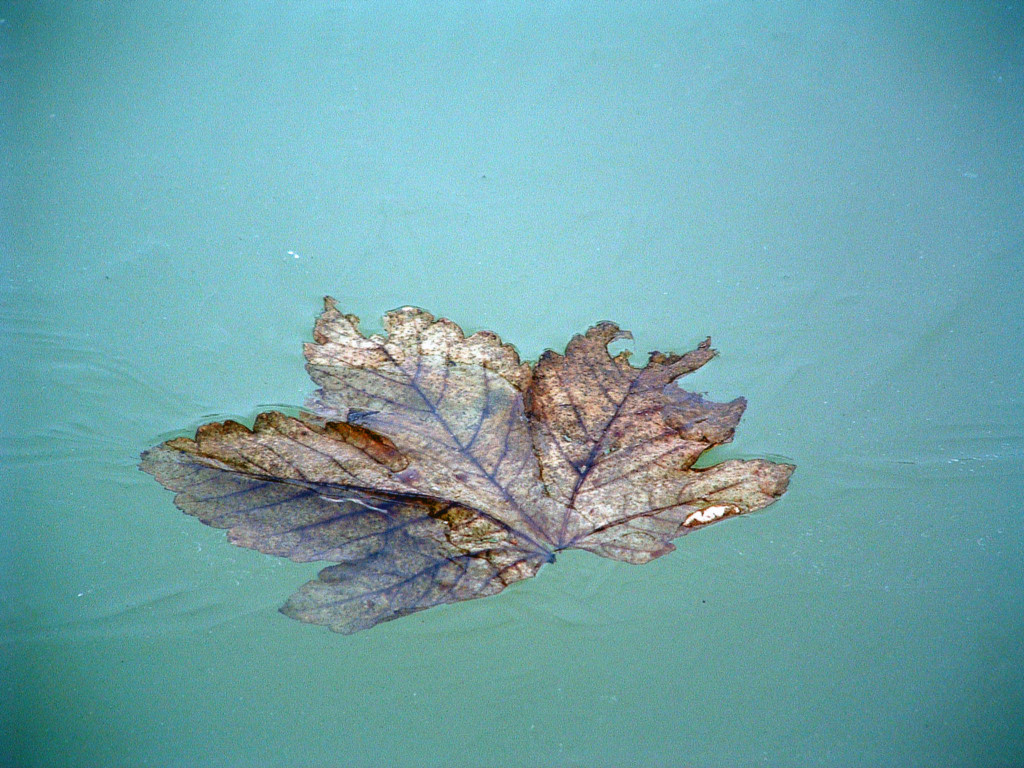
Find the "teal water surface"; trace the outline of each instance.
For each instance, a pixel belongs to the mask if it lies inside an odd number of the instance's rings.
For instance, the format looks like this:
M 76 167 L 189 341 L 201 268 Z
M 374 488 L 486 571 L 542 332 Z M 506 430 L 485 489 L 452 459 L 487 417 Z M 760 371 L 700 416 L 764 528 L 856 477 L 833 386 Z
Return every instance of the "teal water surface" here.
M 1024 297 L 1024 32 L 1024 13 L 1015 3 L 620 3 L 112 3 L 0 2 L 3 74 L 2 501 L 0 536 L 0 764 L 16 766 L 1014 766 L 1024 764 Z M 349 637 L 286 619 L 275 609 L 319 568 L 243 550 L 175 509 L 170 495 L 135 467 L 141 450 L 207 421 L 302 404 L 311 389 L 300 352 L 325 293 L 377 330 L 382 312 L 409 303 L 452 318 L 468 330 L 493 329 L 530 360 L 604 318 L 633 330 L 636 360 L 655 349 L 685 351 L 710 334 L 721 356 L 682 383 L 719 401 L 745 395 L 750 405 L 734 440 L 711 457 L 766 457 L 799 465 L 789 491 L 773 508 L 687 536 L 675 553 L 638 567 L 574 551 L 498 596 L 423 612 Z

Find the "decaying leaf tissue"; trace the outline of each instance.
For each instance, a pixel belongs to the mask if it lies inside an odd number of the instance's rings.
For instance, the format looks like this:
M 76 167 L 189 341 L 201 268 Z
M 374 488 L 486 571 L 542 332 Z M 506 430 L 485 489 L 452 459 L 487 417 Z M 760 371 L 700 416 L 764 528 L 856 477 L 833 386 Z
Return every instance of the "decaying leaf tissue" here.
M 210 526 L 227 529 L 231 543 L 295 560 L 333 562 L 281 607 L 287 616 L 347 634 L 432 606 L 491 595 L 534 574 L 560 550 L 574 547 L 630 563 L 644 563 L 675 549 L 670 541 L 684 533 L 770 505 L 785 491 L 793 466 L 761 460 L 729 460 L 705 469 L 691 468 L 702 451 L 730 440 L 746 404 L 743 399 L 716 404 L 673 383 L 715 356 L 707 341 L 684 355 L 653 353 L 644 369 L 631 367 L 625 353 L 610 357 L 607 344 L 629 334 L 603 322 L 571 340 L 564 355 L 547 351 L 534 366 L 521 362 L 514 348 L 487 331 L 465 337 L 458 325 L 411 307 L 386 314 L 384 336 L 360 334 L 357 317 L 340 313 L 329 297 L 305 352 L 309 374 L 319 387 L 302 419 L 275 412 L 260 413 L 251 429 L 232 421 L 204 425 L 193 438 L 173 439 L 143 453 L 141 467 L 176 494 L 176 506 Z

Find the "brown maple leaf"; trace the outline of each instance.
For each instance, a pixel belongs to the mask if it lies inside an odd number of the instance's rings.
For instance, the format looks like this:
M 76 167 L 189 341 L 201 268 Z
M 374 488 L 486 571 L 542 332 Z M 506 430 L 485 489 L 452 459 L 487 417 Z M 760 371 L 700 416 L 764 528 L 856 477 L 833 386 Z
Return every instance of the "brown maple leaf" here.
M 627 353 L 609 356 L 608 344 L 629 334 L 604 321 L 571 340 L 563 356 L 548 350 L 533 367 L 520 361 L 515 349 L 488 331 L 466 337 L 456 324 L 411 307 L 389 312 L 383 320 L 387 335 L 365 337 L 358 329 L 358 318 L 340 313 L 329 297 L 305 352 L 309 374 L 319 387 L 302 419 L 275 412 L 260 413 L 251 429 L 233 421 L 207 424 L 190 438 L 173 439 L 143 453 L 141 468 L 175 493 L 176 506 L 210 526 L 227 529 L 231 543 L 295 560 L 334 562 L 292 596 L 280 610 L 291 617 L 348 634 L 431 606 L 495 594 L 511 583 L 531 577 L 560 550 L 576 547 L 624 562 L 643 563 L 673 550 L 672 538 L 769 505 L 785 491 L 793 466 L 761 460 L 731 460 L 700 470 L 692 466 L 702 451 L 730 440 L 746 404 L 743 398 L 716 404 L 673 383 L 715 356 L 708 340 L 684 355 L 653 353 L 644 369 L 630 366 Z

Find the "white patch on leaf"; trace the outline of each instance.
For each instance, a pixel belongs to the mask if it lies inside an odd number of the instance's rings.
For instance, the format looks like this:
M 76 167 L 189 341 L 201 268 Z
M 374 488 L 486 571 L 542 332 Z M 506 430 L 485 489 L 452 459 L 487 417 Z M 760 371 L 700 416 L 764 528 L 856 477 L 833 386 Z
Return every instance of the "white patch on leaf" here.
M 734 505 L 715 505 L 691 513 L 684 521 L 683 526 L 692 526 L 706 524 L 714 521 L 726 516 L 738 514 L 740 512 L 739 508 Z

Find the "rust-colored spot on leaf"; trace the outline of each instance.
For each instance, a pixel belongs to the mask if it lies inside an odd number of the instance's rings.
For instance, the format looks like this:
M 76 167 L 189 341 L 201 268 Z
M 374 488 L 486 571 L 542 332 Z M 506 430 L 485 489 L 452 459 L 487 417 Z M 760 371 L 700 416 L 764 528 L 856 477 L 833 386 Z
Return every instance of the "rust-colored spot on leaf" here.
M 210 526 L 227 529 L 231 543 L 295 560 L 333 562 L 291 597 L 281 611 L 294 618 L 348 634 L 431 606 L 495 594 L 511 583 L 531 577 L 561 549 L 578 548 L 630 563 L 643 563 L 672 551 L 675 537 L 769 505 L 785 492 L 793 466 L 761 460 L 732 460 L 700 470 L 692 466 L 704 450 L 730 440 L 747 402 L 716 403 L 677 387 L 675 380 L 707 363 L 715 354 L 708 339 L 685 355 L 653 353 L 644 369 L 631 366 L 625 353 L 609 356 L 608 344 L 629 334 L 606 321 L 571 339 L 564 354 L 548 351 L 532 366 L 520 361 L 515 349 L 488 331 L 466 337 L 457 324 L 411 307 L 386 314 L 386 335 L 367 337 L 358 330 L 359 318 L 339 312 L 329 297 L 305 352 L 309 374 L 317 385 L 308 417 L 294 418 L 275 411 L 260 414 L 251 429 L 231 420 L 202 426 L 193 438 L 172 439 L 143 453 L 141 467 L 174 493 L 176 506 Z

